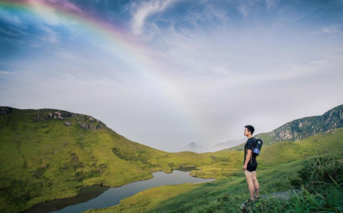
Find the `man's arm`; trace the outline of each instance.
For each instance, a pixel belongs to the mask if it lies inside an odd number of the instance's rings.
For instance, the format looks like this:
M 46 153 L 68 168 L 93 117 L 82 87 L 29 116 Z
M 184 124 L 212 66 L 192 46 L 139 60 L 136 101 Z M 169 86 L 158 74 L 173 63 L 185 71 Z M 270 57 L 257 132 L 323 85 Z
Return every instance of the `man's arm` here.
M 248 149 L 247 152 L 247 154 L 244 165 L 243 166 L 243 170 L 246 170 L 247 168 L 247 166 L 250 160 L 252 154 L 252 150 L 250 149 Z

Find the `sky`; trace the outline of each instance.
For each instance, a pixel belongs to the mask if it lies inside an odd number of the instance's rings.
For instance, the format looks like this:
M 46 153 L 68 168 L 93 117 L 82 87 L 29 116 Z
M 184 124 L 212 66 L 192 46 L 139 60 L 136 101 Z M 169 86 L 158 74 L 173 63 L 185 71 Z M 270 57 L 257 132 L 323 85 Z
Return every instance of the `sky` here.
M 343 1 L 339 0 L 253 0 L 33 0 L 0 0 L 0 106 L 8 106 L 20 109 L 32 109 L 51 108 L 90 115 L 104 122 L 109 128 L 133 141 L 166 151 L 173 152 L 189 150 L 188 144 L 193 142 L 202 147 L 191 151 L 199 152 L 214 151 L 213 145 L 231 140 L 242 139 L 245 125 L 250 124 L 256 128 L 255 133 L 268 132 L 292 120 L 308 116 L 320 115 L 334 107 L 343 104 Z

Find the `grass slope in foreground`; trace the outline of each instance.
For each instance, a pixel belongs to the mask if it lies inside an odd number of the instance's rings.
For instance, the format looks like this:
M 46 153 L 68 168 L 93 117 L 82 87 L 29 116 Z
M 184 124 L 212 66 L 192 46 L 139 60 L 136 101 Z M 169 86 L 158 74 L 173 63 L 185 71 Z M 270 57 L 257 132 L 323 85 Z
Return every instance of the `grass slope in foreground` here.
M 118 186 L 135 181 L 152 178 L 152 173 L 159 170 L 170 172 L 181 167 L 192 167 L 212 164 L 226 159 L 216 158 L 191 152 L 169 153 L 154 149 L 131 141 L 113 131 L 100 121 L 90 116 L 52 109 L 30 110 L 22 110 L 0 106 L 1 111 L 0 118 L 0 212 L 19 212 L 29 208 L 39 203 L 59 198 L 63 198 L 76 196 L 82 187 L 98 184 L 110 186 Z
M 320 198 L 320 193 L 332 196 L 329 200 L 322 198 L 317 201 L 321 203 L 316 206 L 318 212 L 327 209 L 341 208 L 341 211 L 335 212 L 342 212 L 343 204 L 338 197 L 343 195 L 342 189 L 343 165 L 342 157 L 343 145 L 343 127 L 332 131 L 331 133 L 313 136 L 301 141 L 295 142 L 282 142 L 268 146 L 262 149 L 261 155 L 258 159 L 259 164 L 258 173 L 258 177 L 261 187 L 261 194 L 283 191 L 290 189 L 290 179 L 294 179 L 296 183 L 302 182 L 307 184 L 307 187 L 304 195 L 297 199 L 292 200 L 293 203 L 282 203 L 276 200 L 270 200 L 261 202 L 261 206 L 254 211 L 259 212 L 280 212 L 295 208 L 300 208 L 299 213 L 306 209 L 306 199 L 315 197 Z M 241 160 L 235 171 L 226 169 L 226 164 L 218 163 L 213 165 L 200 167 L 204 170 L 198 172 L 200 176 L 220 176 L 224 177 L 223 174 L 233 174 L 227 178 L 221 178 L 211 183 L 171 185 L 153 188 L 141 192 L 131 197 L 121 200 L 120 204 L 110 208 L 88 210 L 87 213 L 150 212 L 191 212 L 195 213 L 206 212 L 236 212 L 243 201 L 249 199 L 249 194 L 245 178 L 241 170 L 242 162 Z M 335 173 L 334 177 L 336 182 L 339 182 L 340 186 L 336 185 L 326 176 L 323 181 L 320 177 L 315 180 L 320 180 L 324 183 L 316 188 L 308 188 L 308 183 L 311 183 L 311 178 L 319 174 L 323 174 L 322 170 L 326 174 L 331 174 L 330 170 Z M 322 167 L 309 167 L 314 163 L 318 162 L 314 156 L 320 156 L 329 156 Z M 221 155 L 224 152 L 228 155 L 232 152 L 239 153 L 235 156 L 242 160 L 243 153 L 237 151 L 220 151 Z M 330 168 L 331 157 L 334 156 L 336 169 Z M 302 169 L 302 172 L 299 179 L 297 171 Z M 335 194 L 330 194 L 330 190 L 335 189 Z M 284 210 L 278 210 L 284 205 Z M 305 168 L 312 168 L 311 172 L 307 169 Z M 313 176 L 312 171 L 317 173 Z M 325 163 L 330 166 L 324 166 Z

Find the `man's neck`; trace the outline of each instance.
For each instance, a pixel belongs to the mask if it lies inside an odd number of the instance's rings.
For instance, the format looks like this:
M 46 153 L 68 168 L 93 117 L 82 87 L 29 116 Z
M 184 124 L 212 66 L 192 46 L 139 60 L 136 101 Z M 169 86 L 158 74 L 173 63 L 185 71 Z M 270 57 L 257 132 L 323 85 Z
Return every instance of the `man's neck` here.
M 248 139 L 252 138 L 254 136 L 251 135 L 246 136 L 248 137 Z

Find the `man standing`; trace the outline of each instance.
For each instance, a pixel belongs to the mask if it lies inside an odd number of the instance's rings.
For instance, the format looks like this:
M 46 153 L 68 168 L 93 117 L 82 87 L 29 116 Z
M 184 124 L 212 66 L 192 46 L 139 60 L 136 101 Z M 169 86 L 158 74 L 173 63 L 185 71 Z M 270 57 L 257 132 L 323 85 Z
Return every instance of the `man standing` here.
M 252 203 L 257 200 L 259 199 L 259 184 L 256 177 L 256 171 L 257 167 L 256 154 L 253 154 L 252 151 L 255 145 L 256 140 L 252 135 L 254 131 L 254 127 L 250 125 L 246 125 L 244 130 L 244 134 L 248 139 L 245 145 L 244 150 L 244 156 L 243 169 L 245 174 L 249 189 L 250 195 L 250 199 L 245 203 L 246 205 Z M 255 195 L 256 192 L 256 197 Z

